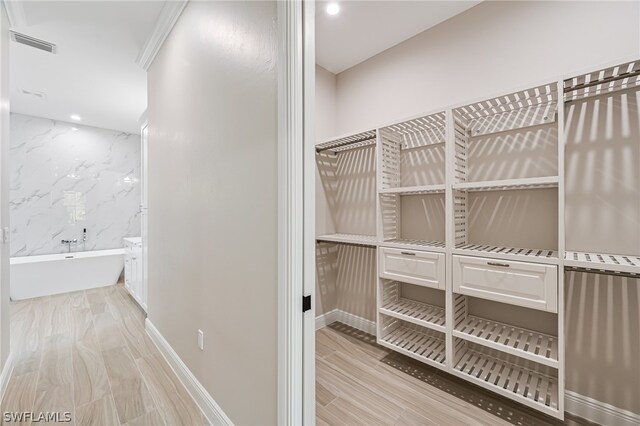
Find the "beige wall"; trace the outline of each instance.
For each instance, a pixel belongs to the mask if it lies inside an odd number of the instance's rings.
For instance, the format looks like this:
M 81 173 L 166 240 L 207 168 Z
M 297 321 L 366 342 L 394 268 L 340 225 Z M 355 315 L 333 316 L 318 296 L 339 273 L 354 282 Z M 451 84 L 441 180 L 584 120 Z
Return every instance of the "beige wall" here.
M 336 75 L 316 64 L 316 75 L 315 120 L 316 141 L 320 142 L 336 135 L 337 125 L 337 82 Z
M 498 2 L 487 1 L 336 76 L 336 122 L 333 136 L 375 126 L 535 82 L 555 79 L 561 75 L 609 61 L 631 56 L 640 56 L 640 3 L 607 1 L 593 2 Z M 640 321 L 638 291 L 640 280 L 596 279 L 593 274 L 576 274 L 587 277 L 584 282 L 567 274 L 567 341 L 567 389 L 640 414 L 640 368 L 637 362 L 640 357 Z M 368 318 L 375 306 L 355 307 L 364 300 L 371 304 L 370 288 L 357 282 L 346 292 L 338 292 L 336 304 Z M 602 218 L 601 211 L 576 211 L 576 222 L 569 225 L 568 245 L 587 248 L 580 233 Z M 636 204 L 630 207 L 631 213 L 613 224 L 615 235 L 623 235 L 623 230 L 630 230 L 635 237 L 640 226 Z M 626 251 L 638 249 L 638 240 L 630 239 L 621 246 L 617 238 L 607 238 L 605 244 Z M 534 198 L 538 193 L 545 211 L 556 210 L 555 197 L 546 197 L 545 189 L 529 194 Z M 538 236 L 541 247 L 556 246 L 555 228 Z M 607 158 L 598 156 L 594 172 L 598 175 L 606 166 Z M 582 189 L 580 177 L 586 170 L 577 170 L 574 177 L 576 193 Z M 477 239 L 486 239 L 486 226 L 475 227 Z M 631 181 L 638 169 L 618 168 Z M 625 213 L 612 205 L 605 213 L 611 217 Z M 322 92 L 332 87 L 318 84 L 317 99 L 326 99 Z M 584 154 L 570 146 L 568 155 Z M 637 159 L 637 137 L 635 143 L 631 156 Z M 636 182 L 631 184 L 631 192 L 638 192 Z M 610 231 L 597 229 L 603 236 Z M 318 204 L 319 215 L 325 206 Z M 632 227 L 625 227 L 623 223 L 633 223 Z M 601 189 L 606 192 L 606 181 Z M 573 176 L 568 176 L 568 186 Z
M 640 88 L 617 92 L 609 96 L 572 102 L 565 107 L 566 132 L 567 136 L 565 153 L 566 163 L 565 181 L 566 215 L 566 250 L 635 255 L 640 257 L 640 114 Z
M 264 1 L 248 2 L 190 2 L 153 63 L 148 75 L 149 165 L 149 318 L 215 400 L 235 424 L 274 424 L 277 420 L 277 154 L 276 3 Z M 205 349 L 201 352 L 197 346 L 197 329 L 205 331 Z
M 316 86 L 315 97 L 315 121 L 316 141 L 320 142 L 335 135 L 336 125 L 336 109 L 337 105 L 336 76 L 320 66 L 316 66 L 315 82 Z M 316 316 L 322 315 L 336 308 L 337 249 L 335 245 L 321 244 L 316 246 L 316 298 L 315 302 Z M 323 168 L 322 160 L 317 164 L 315 179 L 316 209 L 316 235 L 335 233 L 336 226 L 334 216 L 328 207 L 330 191 L 324 191 L 328 180 L 321 175 Z
M 9 148 L 9 30 L 9 24 L 6 12 L 3 5 L 0 5 L 0 201 L 0 228 L 9 229 L 9 164 L 8 160 Z M 9 259 L 10 253 L 9 244 L 0 243 L 0 357 L 1 365 L 4 366 L 9 356 L 9 268 Z
M 576 2 L 572 1 L 485 1 L 479 5 L 356 66 L 337 75 L 338 113 L 336 133 L 340 134 L 376 126 L 455 103 L 466 101 L 546 79 L 555 79 L 559 75 L 607 61 L 640 53 L 640 2 L 593 1 Z
M 330 72 L 319 66 L 316 66 L 315 121 L 316 140 L 319 142 L 334 136 L 336 131 L 337 105 L 336 76 Z M 316 231 L 317 235 L 332 233 L 336 232 L 334 220 L 328 209 L 319 207 L 316 211 Z M 321 168 L 316 168 L 316 204 L 319 206 L 327 206 L 328 201 L 323 186 L 323 181 L 320 175 Z
M 566 362 L 567 366 L 566 385 L 568 390 L 615 406 L 636 413 L 640 414 L 640 327 L 640 280 L 607 275 L 567 272 L 565 276 L 566 320 Z

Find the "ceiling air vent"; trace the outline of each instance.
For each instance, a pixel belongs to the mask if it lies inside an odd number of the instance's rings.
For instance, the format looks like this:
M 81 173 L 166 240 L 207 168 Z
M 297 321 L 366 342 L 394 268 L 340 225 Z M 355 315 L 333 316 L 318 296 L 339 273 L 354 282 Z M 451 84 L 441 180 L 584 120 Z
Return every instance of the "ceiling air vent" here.
M 13 31 L 11 31 L 11 39 L 16 42 L 22 44 L 45 51 L 51 53 L 56 54 L 56 45 L 39 39 L 34 38 L 24 34 Z
M 43 100 L 47 97 L 46 93 L 42 92 L 29 90 L 22 88 L 18 90 L 21 92 L 19 93 L 21 93 L 28 96 L 32 96 Z

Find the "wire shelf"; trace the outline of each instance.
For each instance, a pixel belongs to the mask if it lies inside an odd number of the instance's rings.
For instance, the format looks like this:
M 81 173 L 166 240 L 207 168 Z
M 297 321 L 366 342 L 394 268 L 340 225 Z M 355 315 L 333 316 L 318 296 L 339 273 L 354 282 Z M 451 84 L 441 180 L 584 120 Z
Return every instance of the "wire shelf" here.
M 376 131 L 373 130 L 363 132 L 335 139 L 316 145 L 316 153 L 327 151 L 334 153 L 338 153 L 343 151 L 367 146 L 376 144 Z
M 442 185 L 431 185 L 408 187 L 400 187 L 381 189 L 379 191 L 380 194 L 391 194 L 408 195 L 431 194 L 440 193 L 444 193 L 446 187 L 443 183 Z
M 391 125 L 381 129 L 382 134 L 388 138 L 394 139 L 400 143 L 400 148 L 404 150 L 428 147 L 444 144 L 446 140 L 445 131 L 446 133 L 446 116 L 445 112 L 441 112 L 426 116 Z
M 500 394 L 557 417 L 559 408 L 558 401 L 558 386 L 557 379 L 532 369 L 497 358 L 465 346 L 460 354 L 454 370 L 470 381 Z
M 492 117 L 496 122 L 503 123 L 505 128 L 509 124 L 513 125 L 508 119 L 505 123 L 505 114 L 516 113 L 520 113 L 524 110 L 536 109 L 538 106 L 551 105 L 557 102 L 557 92 L 555 83 L 550 83 L 532 88 L 459 107 L 454 110 L 454 115 L 460 120 L 466 123 L 466 128 L 475 128 L 476 123 L 484 123 L 484 127 L 495 128 L 485 119 Z M 537 113 L 533 118 L 539 117 Z
M 600 271 L 631 274 L 634 275 L 640 275 L 640 256 L 608 254 L 584 252 L 565 251 L 565 266 L 571 267 L 579 269 Z
M 471 244 L 458 244 L 454 250 L 454 254 L 472 255 L 497 257 L 509 259 L 512 258 L 519 258 L 526 260 L 547 263 L 557 264 L 558 260 L 558 252 L 554 250 L 505 247 L 499 246 Z
M 395 317 L 428 328 L 445 333 L 445 313 L 444 308 L 415 301 L 403 298 L 399 298 L 398 300 L 392 301 L 380 308 L 380 312 L 386 315 Z
M 429 250 L 441 252 L 445 250 L 446 247 L 445 242 L 437 241 L 430 241 L 407 239 L 391 239 L 382 241 L 379 245 L 392 248 L 411 249 L 416 249 Z
M 381 314 L 392 317 L 443 333 L 445 332 L 445 308 L 402 297 L 402 284 L 396 281 L 391 281 L 383 280 L 381 284 L 379 297 L 381 302 L 379 310 Z
M 557 188 L 559 180 L 558 176 L 546 177 L 526 178 L 478 182 L 467 182 L 457 183 L 453 185 L 453 190 L 467 191 L 471 192 L 476 191 L 510 190 L 528 189 Z
M 379 339 L 380 344 L 403 354 L 441 369 L 445 367 L 445 343 L 444 334 L 426 329 L 394 318 L 386 317 L 390 331 L 383 331 L 383 335 Z M 388 320 L 392 320 L 389 324 Z
M 554 124 L 557 119 L 557 111 L 558 105 L 556 101 L 552 101 L 542 104 L 529 106 L 489 116 L 474 119 L 466 129 L 466 131 L 471 141 L 483 136 L 495 135 L 508 132 L 530 130 L 540 126 Z
M 466 316 L 455 328 L 453 332 L 454 336 L 494 349 L 505 352 L 533 361 L 556 368 L 558 368 L 558 342 L 557 337 L 473 316 Z
M 376 247 L 377 245 L 377 241 L 375 236 L 365 235 L 348 234 L 338 233 L 334 233 L 336 234 L 331 234 L 316 236 L 316 241 L 323 242 L 330 242 L 346 244 Z
M 616 91 L 634 88 L 640 86 L 640 61 L 633 61 L 571 78 L 564 81 L 564 94 L 565 102 L 570 102 L 594 96 L 611 93 Z

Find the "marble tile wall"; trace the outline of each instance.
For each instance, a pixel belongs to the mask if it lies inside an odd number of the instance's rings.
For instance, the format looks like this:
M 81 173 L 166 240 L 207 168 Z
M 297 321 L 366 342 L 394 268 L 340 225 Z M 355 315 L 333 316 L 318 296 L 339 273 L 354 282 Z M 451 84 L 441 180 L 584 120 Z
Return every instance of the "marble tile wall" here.
M 10 196 L 11 256 L 27 256 L 66 252 L 68 248 L 60 243 L 62 239 L 78 239 L 78 246 L 72 246 L 72 251 L 98 250 L 122 247 L 122 237 L 140 236 L 140 170 L 141 156 L 139 135 L 63 122 L 11 113 L 10 144 Z M 87 231 L 87 244 L 82 244 L 82 234 L 84 227 Z

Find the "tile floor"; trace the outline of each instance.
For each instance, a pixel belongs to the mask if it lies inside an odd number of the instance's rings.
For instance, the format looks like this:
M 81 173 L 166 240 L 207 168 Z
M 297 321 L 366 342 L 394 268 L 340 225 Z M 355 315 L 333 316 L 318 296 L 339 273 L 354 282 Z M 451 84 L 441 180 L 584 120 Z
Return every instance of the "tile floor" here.
M 71 412 L 71 425 L 197 425 L 208 424 L 202 414 L 144 330 L 144 314 L 120 284 L 102 288 L 22 301 L 11 302 L 11 347 L 15 358 L 14 369 L 1 405 L 2 412 L 62 412 Z

